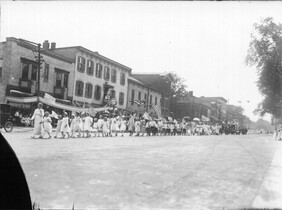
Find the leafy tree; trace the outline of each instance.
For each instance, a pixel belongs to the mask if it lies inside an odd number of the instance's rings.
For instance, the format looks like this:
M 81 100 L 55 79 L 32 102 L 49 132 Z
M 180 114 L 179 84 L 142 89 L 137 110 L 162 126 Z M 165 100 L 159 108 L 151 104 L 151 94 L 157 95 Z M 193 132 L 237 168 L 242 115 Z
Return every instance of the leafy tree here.
M 180 77 L 180 76 L 173 72 L 170 72 L 171 75 L 173 79 L 171 83 L 171 92 L 174 97 L 174 98 L 178 98 L 183 97 L 188 95 L 188 91 L 186 90 L 187 86 L 186 83 L 185 85 L 186 80 Z
M 257 83 L 260 92 L 264 97 L 263 101 L 259 104 L 255 112 L 262 116 L 266 113 L 269 113 L 276 117 L 281 117 L 281 108 L 279 103 L 282 98 L 282 63 L 281 65 L 282 57 L 282 25 L 274 22 L 272 18 L 269 17 L 262 20 L 261 23 L 254 23 L 254 32 L 251 36 L 251 41 L 249 45 L 248 54 L 246 58 L 246 64 L 251 66 L 255 65 L 257 70 L 258 76 L 259 77 Z

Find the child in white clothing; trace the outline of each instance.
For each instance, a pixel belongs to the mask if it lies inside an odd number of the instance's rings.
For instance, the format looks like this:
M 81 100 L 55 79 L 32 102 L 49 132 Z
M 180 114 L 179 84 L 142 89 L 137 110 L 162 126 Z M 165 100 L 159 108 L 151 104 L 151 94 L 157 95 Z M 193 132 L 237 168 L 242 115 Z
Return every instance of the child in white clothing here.
M 43 132 L 42 136 L 43 138 L 46 132 L 49 136 L 48 138 L 50 139 L 51 138 L 51 134 L 50 134 L 52 131 L 52 124 L 51 126 L 52 121 L 49 115 L 50 115 L 49 112 L 45 112 L 43 120 Z

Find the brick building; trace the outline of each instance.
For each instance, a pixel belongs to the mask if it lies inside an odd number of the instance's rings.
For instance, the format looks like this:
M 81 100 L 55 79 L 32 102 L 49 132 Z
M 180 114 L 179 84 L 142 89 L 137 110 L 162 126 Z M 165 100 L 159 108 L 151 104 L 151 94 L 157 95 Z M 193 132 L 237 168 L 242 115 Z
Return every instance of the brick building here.
M 212 108 L 210 103 L 205 101 L 200 98 L 193 95 L 192 91 L 190 91 L 189 94 L 189 96 L 178 99 L 174 106 L 173 112 L 174 114 L 174 118 L 178 119 L 182 119 L 183 117 L 187 117 L 187 115 L 191 119 L 197 118 L 202 119 L 202 115 L 203 116 L 210 119 L 211 115 L 211 110 Z
M 22 40 L 10 37 L 5 40 L 7 41 L 0 43 L 0 81 L 1 79 L 0 88 L 0 103 L 4 103 L 6 102 L 17 108 L 30 110 L 34 99 L 31 97 L 38 94 L 38 65 L 35 57 L 37 48 L 34 46 Z M 56 98 L 57 102 L 71 102 L 73 93 L 73 89 L 74 72 L 73 74 L 74 65 L 73 61 L 70 59 L 61 55 L 48 51 L 42 49 L 42 57 L 44 61 L 41 66 L 40 83 L 40 95 L 43 96 L 45 92 Z M 30 98 L 26 100 L 23 100 L 22 96 L 29 96 Z
M 74 105 L 89 107 L 103 107 L 108 102 L 104 99 L 115 98 L 117 102 L 117 107 L 121 109 L 125 109 L 127 104 L 126 100 L 127 100 L 128 77 L 132 70 L 128 67 L 121 64 L 102 55 L 97 52 L 92 51 L 80 46 L 74 46 L 72 47 L 54 48 L 50 49 L 50 51 L 61 55 L 69 58 L 75 63 L 73 71 L 74 71 L 73 102 Z
M 157 117 L 158 110 L 161 111 L 161 102 L 162 94 L 158 91 L 155 90 L 151 88 L 146 84 L 134 78 L 129 76 L 128 81 L 128 89 L 127 110 L 133 112 L 140 113 L 138 114 L 143 114 L 145 111 Z

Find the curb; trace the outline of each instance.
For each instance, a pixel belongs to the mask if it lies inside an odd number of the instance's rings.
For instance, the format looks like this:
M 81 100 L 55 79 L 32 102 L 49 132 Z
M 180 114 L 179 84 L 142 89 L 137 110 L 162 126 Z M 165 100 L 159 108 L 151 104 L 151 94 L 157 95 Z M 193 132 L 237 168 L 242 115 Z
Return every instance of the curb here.
M 280 145 L 277 145 L 277 150 L 274 155 L 272 162 L 259 190 L 259 191 L 252 204 L 252 208 L 282 208 L 282 160 L 282 144 L 278 144 Z

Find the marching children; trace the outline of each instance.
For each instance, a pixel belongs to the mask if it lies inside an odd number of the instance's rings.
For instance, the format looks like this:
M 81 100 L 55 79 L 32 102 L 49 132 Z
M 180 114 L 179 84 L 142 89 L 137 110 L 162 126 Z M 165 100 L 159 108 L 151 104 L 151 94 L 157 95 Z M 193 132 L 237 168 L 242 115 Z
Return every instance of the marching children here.
M 68 138 L 72 135 L 70 135 L 71 130 L 70 132 L 69 121 L 69 119 L 67 114 L 65 111 L 64 116 L 62 120 L 61 128 L 62 138 L 65 138 L 65 134 L 69 135 L 68 136 L 67 138 Z
M 62 116 L 60 115 L 58 115 L 57 127 L 56 128 L 56 133 L 54 137 L 55 138 L 59 137 L 57 136 L 59 132 L 61 132 L 62 118 Z
M 51 122 L 52 124 L 52 121 L 49 115 L 50 115 L 49 112 L 45 112 L 43 120 L 43 132 L 42 136 L 43 138 L 46 132 L 49 136 L 48 138 L 50 139 L 51 137 L 52 127 Z

